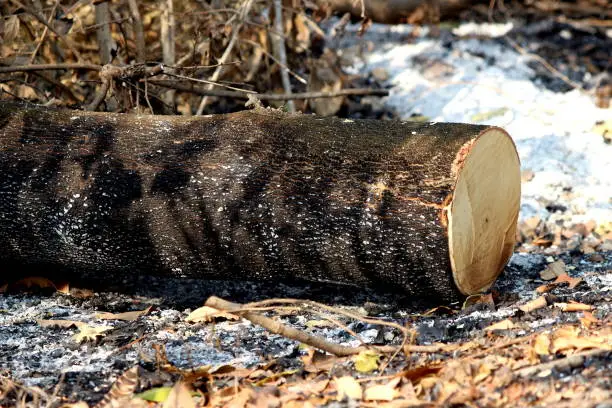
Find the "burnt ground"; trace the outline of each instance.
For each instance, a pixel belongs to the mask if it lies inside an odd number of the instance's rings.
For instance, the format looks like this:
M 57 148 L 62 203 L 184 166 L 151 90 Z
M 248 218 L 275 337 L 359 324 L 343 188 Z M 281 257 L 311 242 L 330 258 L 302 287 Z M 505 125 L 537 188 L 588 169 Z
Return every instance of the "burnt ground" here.
M 540 308 L 526 313 L 518 308 L 541 295 L 535 289 L 545 284 L 539 273 L 554 259 L 541 254 L 516 254 L 489 295 L 473 300 L 472 304 L 429 309 L 401 294 L 318 284 L 273 284 L 269 283 L 181 280 L 143 276 L 111 283 L 118 291 L 97 289 L 98 282 L 89 282 L 89 288 L 70 287 L 69 293 L 43 293 L 33 285 L 30 293 L 14 288 L 0 296 L 0 362 L 5 392 L 0 404 L 10 407 L 17 397 L 30 399 L 39 387 L 56 407 L 62 401 L 84 401 L 90 404 L 100 401 L 119 374 L 136 365 L 140 366 L 140 390 L 172 385 L 190 369 L 206 366 L 208 372 L 233 370 L 241 388 L 263 392 L 271 386 L 279 399 L 291 384 L 302 386 L 342 375 L 374 377 L 400 373 L 403 385 L 412 384 L 414 403 L 443 405 L 504 406 L 510 393 L 519 405 L 569 404 L 579 400 L 582 406 L 610 406 L 612 369 L 610 318 L 612 279 L 612 251 L 584 256 L 561 255 L 568 276 L 582 280 L 571 290 L 565 282 L 543 292 L 547 302 Z M 411 329 L 413 345 L 437 345 L 433 351 L 400 353 L 389 362 L 390 354 L 380 356 L 376 369 L 366 373 L 356 371 L 354 361 L 339 358 L 319 368 L 309 357 L 309 348 L 244 320 L 234 321 L 219 318 L 209 323 L 186 323 L 186 316 L 213 294 L 240 303 L 280 297 L 312 299 L 367 317 L 400 324 Z M 331 341 L 356 346 L 360 344 L 346 330 L 359 335 L 366 344 L 400 345 L 403 335 L 393 328 L 332 313 L 345 327 L 331 324 L 309 308 L 266 312 L 278 316 L 283 323 Z M 73 336 L 80 330 L 75 327 L 42 326 L 39 320 L 69 320 L 109 328 L 101 335 L 79 343 Z M 192 381 L 191 385 L 212 395 L 211 386 L 222 391 L 227 385 L 227 374 L 209 375 Z M 101 319 L 95 315 L 100 312 L 119 313 L 150 308 L 149 312 L 133 320 Z M 338 386 L 330 385 L 317 396 L 319 403 L 337 405 Z M 584 311 L 563 311 L 563 304 L 579 303 Z M 546 337 L 551 341 L 545 353 L 539 349 L 538 342 Z M 488 330 L 492 323 L 511 324 L 499 330 Z M 571 355 L 577 356 L 570 366 L 565 363 Z
M 122 278 L 111 276 L 85 282 L 71 281 L 69 287 L 54 283 L 67 294 L 50 288 L 37 288 L 45 281 L 31 282 L 32 288 L 8 287 L 0 296 L 0 405 L 60 406 L 67 402 L 85 401 L 90 406 L 101 400 L 122 372 L 138 365 L 138 386 L 124 393 L 130 403 L 124 401 L 120 406 L 142 406 L 132 393 L 176 384 L 180 378 L 200 394 L 194 398 L 198 404 L 244 406 L 248 403 L 265 406 L 325 405 L 334 407 L 363 405 L 414 406 L 531 406 L 612 407 L 612 335 L 610 319 L 612 288 L 612 252 L 608 250 L 582 255 L 569 247 L 560 254 L 516 253 L 490 294 L 471 300 L 470 304 L 433 307 L 398 293 L 307 283 L 289 283 L 176 280 L 149 276 Z M 188 323 L 185 318 L 212 294 L 240 303 L 283 297 L 313 299 L 363 317 L 356 320 L 335 312 L 317 313 L 312 308 L 276 309 L 265 313 L 288 325 L 337 343 L 359 346 L 351 331 L 367 344 L 401 346 L 403 335 L 383 323 L 395 322 L 409 329 L 408 344 L 424 348 L 400 348 L 399 354 L 381 353 L 370 368 L 360 367 L 358 360 L 313 354 L 313 350 L 247 321 L 216 318 L 211 322 Z M 609 55 L 604 51 L 611 41 L 604 31 L 551 19 L 541 22 L 519 24 L 507 35 L 527 51 L 539 54 L 569 79 L 598 95 L 609 91 Z M 351 98 L 338 114 L 356 117 L 385 118 L 396 116 L 378 104 L 368 105 L 365 98 Z M 534 81 L 554 92 L 565 92 L 573 86 L 535 61 L 532 66 L 535 72 Z M 560 258 L 566 265 L 561 269 L 573 280 L 543 289 L 542 269 Z M 45 325 L 44 320 L 73 321 L 108 329 L 81 342 L 74 338 L 80 328 Z M 96 314 L 145 310 L 149 311 L 135 318 L 100 319 Z M 364 395 L 350 394 L 348 383 L 333 380 L 346 376 L 357 378 Z M 552 230 L 534 232 L 532 242 L 545 236 L 549 246 L 558 237 Z M 382 86 L 383 80 L 359 77 L 357 85 Z M 458 40 L 442 30 L 441 39 L 449 48 Z M 377 393 L 366 394 L 374 385 L 386 386 Z M 536 299 L 543 300 L 539 308 L 530 309 Z M 330 316 L 343 327 L 324 319 Z M 610 102 L 607 93 L 600 104 Z

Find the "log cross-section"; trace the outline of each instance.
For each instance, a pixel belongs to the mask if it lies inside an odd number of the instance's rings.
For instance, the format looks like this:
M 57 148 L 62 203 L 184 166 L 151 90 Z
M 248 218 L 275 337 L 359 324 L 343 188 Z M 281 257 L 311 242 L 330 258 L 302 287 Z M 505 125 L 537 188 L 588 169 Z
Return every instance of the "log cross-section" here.
M 500 128 L 464 124 L 358 120 L 327 118 L 262 109 L 209 117 L 144 116 L 49 109 L 32 105 L 0 103 L 0 261 L 5 267 L 24 268 L 38 265 L 74 271 L 85 270 L 131 274 L 152 273 L 227 279 L 266 279 L 295 278 L 401 288 L 414 295 L 447 301 L 488 288 L 496 278 L 512 253 L 520 195 L 519 161 L 512 139 Z

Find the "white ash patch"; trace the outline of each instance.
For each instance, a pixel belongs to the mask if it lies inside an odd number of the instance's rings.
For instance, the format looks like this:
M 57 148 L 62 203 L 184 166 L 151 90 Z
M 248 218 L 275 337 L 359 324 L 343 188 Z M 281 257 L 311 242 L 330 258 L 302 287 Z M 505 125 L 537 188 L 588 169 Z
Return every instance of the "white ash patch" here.
M 427 38 L 427 30 L 411 44 L 401 37 L 413 32 L 411 26 L 383 26 L 374 24 L 361 40 L 360 59 L 355 60 L 348 72 L 366 74 L 381 68 L 387 70 L 390 95 L 384 99 L 385 105 L 398 113 L 401 119 L 409 119 L 413 115 L 423 115 L 431 121 L 477 123 L 504 127 L 515 140 L 523 169 L 534 171 L 535 177 L 522 185 L 521 219 L 538 216 L 546 221 L 552 215 L 546 208 L 551 202 L 568 208 L 563 216 L 569 224 L 591 220 L 601 223 L 612 220 L 612 178 L 609 173 L 612 166 L 612 145 L 605 144 L 602 137 L 592 131 L 596 123 L 610 118 L 610 110 L 597 108 L 592 97 L 579 90 L 563 93 L 550 91 L 539 83 L 535 73 L 528 64 L 533 58 L 521 54 L 503 39 L 452 38 L 446 46 L 442 40 Z M 496 36 L 510 28 L 480 24 L 468 24 L 457 29 L 458 34 Z M 359 26 L 350 26 L 348 35 L 357 30 Z

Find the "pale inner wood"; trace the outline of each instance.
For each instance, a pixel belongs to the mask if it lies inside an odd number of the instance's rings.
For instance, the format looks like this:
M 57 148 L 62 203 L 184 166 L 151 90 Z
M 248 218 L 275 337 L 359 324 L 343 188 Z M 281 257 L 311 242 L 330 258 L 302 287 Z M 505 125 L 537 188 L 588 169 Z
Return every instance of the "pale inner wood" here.
M 514 247 L 517 221 L 520 203 L 520 164 L 514 143 L 504 130 L 492 127 L 481 134 L 471 148 L 465 160 L 463 168 L 459 172 L 453 197 L 448 213 L 449 229 L 449 250 L 453 276 L 458 289 L 464 294 L 468 295 L 480 292 L 489 288 L 503 269 L 512 253 Z

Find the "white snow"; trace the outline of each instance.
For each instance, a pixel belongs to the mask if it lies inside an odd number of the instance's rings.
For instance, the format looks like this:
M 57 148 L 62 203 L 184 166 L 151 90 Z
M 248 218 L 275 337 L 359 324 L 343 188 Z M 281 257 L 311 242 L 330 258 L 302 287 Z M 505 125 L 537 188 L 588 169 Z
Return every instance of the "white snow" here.
M 592 219 L 600 223 L 612 220 L 612 145 L 605 144 L 602 137 L 592 132 L 595 122 L 612 118 L 612 110 L 597 108 L 592 97 L 581 90 L 559 93 L 553 92 L 538 84 L 533 71 L 527 64 L 531 57 L 522 55 L 504 41 L 482 38 L 488 31 L 493 37 L 509 30 L 507 25 L 476 25 L 472 23 L 454 30 L 462 35 L 477 34 L 479 38 L 457 38 L 450 49 L 444 47 L 439 40 L 426 38 L 426 30 L 412 43 L 397 36 L 413 32 L 409 25 L 387 26 L 374 25 L 361 41 L 361 58 L 352 66 L 353 72 L 368 73 L 380 66 L 387 71 L 391 88 L 389 96 L 383 102 L 398 113 L 403 120 L 415 114 L 424 115 L 431 121 L 478 123 L 500 126 L 506 129 L 515 140 L 524 170 L 530 169 L 536 175 L 531 181 L 523 183 L 521 215 L 522 219 L 537 215 L 547 220 L 551 216 L 545 208 L 550 202 L 568 207 L 567 212 L 553 216 L 568 222 L 583 222 Z M 358 28 L 349 27 L 348 32 Z

